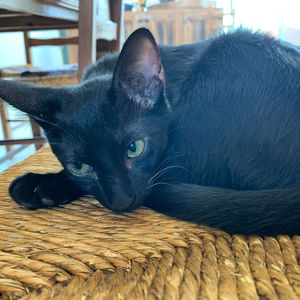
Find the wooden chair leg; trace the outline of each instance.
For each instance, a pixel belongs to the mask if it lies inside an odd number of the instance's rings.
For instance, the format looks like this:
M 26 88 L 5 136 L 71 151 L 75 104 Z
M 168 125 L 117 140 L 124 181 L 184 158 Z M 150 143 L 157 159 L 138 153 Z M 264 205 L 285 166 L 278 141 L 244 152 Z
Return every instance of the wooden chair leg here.
M 116 39 L 111 41 L 106 40 L 102 39 L 97 39 L 97 59 L 108 53 L 111 53 L 120 52 L 121 40 L 121 34 L 123 23 L 123 9 L 122 11 L 123 5 L 122 0 L 109 0 L 110 20 L 111 20 L 117 24 L 117 26 Z
M 96 60 L 96 4 L 96 0 L 80 0 L 79 3 L 79 43 L 78 66 L 78 75 L 81 79 L 81 77 L 85 68 L 90 64 Z
M 34 121 L 30 119 L 30 124 L 32 129 L 33 137 L 41 137 L 42 135 L 42 133 L 40 128 Z M 35 147 L 36 151 L 40 149 L 43 145 L 41 144 L 35 144 Z
M 117 39 L 111 42 L 113 43 L 112 50 L 114 52 L 119 52 L 120 50 L 120 38 L 121 34 L 122 16 L 122 0 L 109 0 L 110 15 L 110 19 L 114 22 L 117 23 Z
M 26 58 L 26 62 L 27 64 L 31 64 L 32 62 L 31 54 L 30 49 L 30 44 L 29 33 L 28 31 L 24 31 L 23 34 L 24 38 L 25 52 Z
M 6 105 L 4 102 L 0 101 L 0 111 L 1 121 L 3 133 L 5 139 L 10 139 L 12 136 L 11 131 L 12 133 L 11 128 L 9 122 L 7 122 L 8 118 L 8 114 Z M 6 145 L 6 151 L 9 152 L 12 148 L 12 146 L 10 145 Z

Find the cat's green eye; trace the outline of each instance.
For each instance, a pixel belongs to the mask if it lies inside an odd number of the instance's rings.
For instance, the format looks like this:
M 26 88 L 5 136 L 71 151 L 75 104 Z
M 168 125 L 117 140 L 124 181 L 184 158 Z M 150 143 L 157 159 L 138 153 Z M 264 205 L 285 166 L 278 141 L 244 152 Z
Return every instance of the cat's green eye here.
M 90 165 L 82 163 L 68 163 L 67 166 L 70 172 L 75 175 L 78 176 L 82 176 L 87 174 L 91 172 L 93 169 Z
M 141 155 L 144 149 L 144 147 L 145 145 L 143 140 L 137 140 L 133 142 L 128 146 L 127 152 L 127 156 L 130 158 L 135 158 Z

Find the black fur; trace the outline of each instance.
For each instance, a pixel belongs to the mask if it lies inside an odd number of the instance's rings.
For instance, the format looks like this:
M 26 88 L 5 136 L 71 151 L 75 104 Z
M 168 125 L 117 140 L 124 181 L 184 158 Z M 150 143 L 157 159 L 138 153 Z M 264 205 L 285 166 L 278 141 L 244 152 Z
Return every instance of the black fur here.
M 120 55 L 108 55 L 86 70 L 82 83 L 75 87 L 53 88 L 43 88 L 15 82 L 0 81 L 0 95 L 5 101 L 26 112 L 42 126 L 53 151 L 66 169 L 57 174 L 40 175 L 31 173 L 18 178 L 11 184 L 10 195 L 17 203 L 32 209 L 57 205 L 68 202 L 85 194 L 92 195 L 105 206 L 115 211 L 133 210 L 142 204 L 167 214 L 203 224 L 219 227 L 232 233 L 259 234 L 300 234 L 300 116 L 300 51 L 292 45 L 281 42 L 261 33 L 239 30 L 202 43 L 180 46 L 157 47 L 151 33 L 144 28 L 133 33 L 126 42 Z M 136 159 L 126 156 L 129 146 L 136 140 L 142 140 L 145 146 L 143 151 Z M 76 176 L 71 173 L 69 165 L 80 163 L 92 166 L 84 175 Z

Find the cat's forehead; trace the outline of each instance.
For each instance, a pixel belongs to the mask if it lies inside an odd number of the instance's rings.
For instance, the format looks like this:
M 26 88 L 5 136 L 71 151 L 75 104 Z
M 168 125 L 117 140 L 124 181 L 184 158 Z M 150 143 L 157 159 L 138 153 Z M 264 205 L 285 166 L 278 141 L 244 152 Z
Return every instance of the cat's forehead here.
M 65 110 L 59 118 L 67 128 L 67 130 L 71 131 L 75 134 L 88 137 L 88 139 L 95 138 L 103 140 L 113 140 L 120 142 L 127 135 L 133 135 L 140 130 L 143 130 L 143 123 L 145 119 L 146 112 L 144 108 L 131 100 L 121 95 L 116 96 L 111 90 L 111 76 L 100 76 L 98 78 L 84 82 L 80 85 L 71 93 Z
M 67 90 L 66 96 L 66 100 L 65 109 L 59 117 L 65 122 L 62 123 L 69 123 L 73 125 L 77 123 L 83 122 L 86 124 L 91 122 L 92 124 L 98 117 L 103 118 L 102 115 L 103 108 L 107 105 L 109 101 L 108 96 L 110 90 L 111 84 L 111 76 L 100 76 L 99 78 L 95 78 L 81 83 L 73 89 Z
M 85 137 L 89 140 L 101 140 L 101 144 L 105 141 L 115 141 L 116 143 L 120 143 L 128 136 L 133 135 L 142 128 L 143 120 L 136 115 L 132 114 L 131 110 L 117 108 L 108 102 L 99 102 L 89 101 L 79 106 L 72 110 L 69 116 L 64 116 L 63 122 L 68 131 L 70 131 L 78 136 Z

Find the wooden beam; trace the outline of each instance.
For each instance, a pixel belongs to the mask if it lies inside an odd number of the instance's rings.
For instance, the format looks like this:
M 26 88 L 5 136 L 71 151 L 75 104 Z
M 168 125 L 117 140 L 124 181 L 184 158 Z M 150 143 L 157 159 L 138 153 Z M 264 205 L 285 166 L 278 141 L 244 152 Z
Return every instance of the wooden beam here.
M 7 122 L 11 122 L 16 123 L 14 122 L 20 123 L 18 122 L 22 123 L 27 122 L 30 120 L 22 119 L 24 120 L 20 119 L 8 119 Z M 14 128 L 15 130 L 15 127 Z
M 1 121 L 2 125 L 3 135 L 5 139 L 10 139 L 12 136 L 12 131 L 10 125 L 7 121 L 8 117 L 8 113 L 6 103 L 1 100 L 0 103 L 0 109 Z M 11 146 L 10 145 L 6 145 L 6 150 L 7 152 L 11 150 Z
M 37 46 L 41 46 L 48 45 L 46 46 L 53 45 L 61 46 L 63 45 L 78 44 L 78 37 L 70 37 L 68 38 L 61 38 L 43 39 L 35 39 L 31 38 L 29 39 L 29 43 L 30 47 Z
M 0 8 L 0 13 L 1 15 L 4 14 L 2 15 L 14 13 L 16 12 L 13 12 Z
M 24 31 L 23 33 L 24 41 L 25 50 L 26 62 L 27 64 L 31 64 L 32 62 L 31 52 L 30 50 L 29 33 L 28 31 Z
M 96 60 L 96 34 L 95 36 L 96 30 L 96 0 L 80 0 L 79 3 L 79 50 L 78 59 L 79 65 L 78 72 L 78 76 L 81 77 L 85 68 Z
M 46 140 L 42 137 L 34 137 L 36 138 L 19 139 L 6 139 L 0 140 L 0 145 L 5 145 L 5 146 L 9 145 L 24 144 L 42 144 L 46 142 Z
M 116 40 L 111 41 L 112 45 L 112 51 L 115 52 L 119 52 L 120 50 L 120 38 L 121 34 L 122 16 L 122 0 L 109 0 L 110 15 L 110 19 L 114 22 L 117 23 L 117 27 Z
M 0 32 L 23 31 L 39 30 L 48 29 L 58 29 L 77 28 L 78 25 L 77 22 L 49 18 L 37 16 L 21 16 L 19 17 L 14 17 L 0 18 Z
M 55 5 L 68 8 L 70 9 L 77 10 L 77 12 L 79 8 L 78 1 L 62 0 L 44 0 L 41 2 L 53 4 L 54 1 L 55 3 Z
M 62 7 L 56 5 L 52 5 L 49 3 L 44 3 L 39 1 L 33 0 L 0 0 L 0 7 L 3 9 L 10 10 L 16 12 L 23 12 L 30 13 L 36 15 L 54 18 L 67 20 L 78 21 L 78 10 Z
M 0 18 L 16 17 L 27 16 L 31 16 L 31 14 L 21 13 L 10 13 L 2 14 L 0 11 Z

